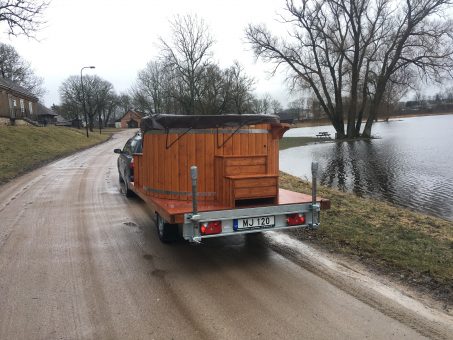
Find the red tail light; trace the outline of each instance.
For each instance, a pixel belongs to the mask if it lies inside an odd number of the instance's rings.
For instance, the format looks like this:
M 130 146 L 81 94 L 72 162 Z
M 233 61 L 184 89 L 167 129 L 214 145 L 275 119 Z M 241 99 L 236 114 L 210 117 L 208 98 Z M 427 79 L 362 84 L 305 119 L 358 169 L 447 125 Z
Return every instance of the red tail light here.
M 305 224 L 305 218 L 304 214 L 294 213 L 296 214 L 293 214 L 287 215 L 287 224 L 288 226 L 301 225 Z
M 202 235 L 207 235 L 218 234 L 222 232 L 222 225 L 221 221 L 212 221 L 208 222 L 205 222 L 200 225 L 200 231 Z

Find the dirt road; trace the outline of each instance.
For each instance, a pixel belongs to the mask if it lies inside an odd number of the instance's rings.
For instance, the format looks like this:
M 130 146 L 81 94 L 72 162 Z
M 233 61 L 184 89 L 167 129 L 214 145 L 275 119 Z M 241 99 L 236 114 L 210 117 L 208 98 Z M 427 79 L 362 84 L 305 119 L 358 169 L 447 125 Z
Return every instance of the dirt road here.
M 196 246 L 183 243 L 165 246 L 159 242 L 150 212 L 139 199 L 128 199 L 120 195 L 115 156 L 112 149 L 123 145 L 128 133 L 123 132 L 106 143 L 56 162 L 19 178 L 0 188 L 0 339 L 200 339 L 204 338 L 245 339 L 253 338 L 326 339 L 402 338 L 415 339 L 423 337 L 419 332 L 370 306 L 302 267 L 282 252 L 275 251 L 268 237 L 215 239 Z

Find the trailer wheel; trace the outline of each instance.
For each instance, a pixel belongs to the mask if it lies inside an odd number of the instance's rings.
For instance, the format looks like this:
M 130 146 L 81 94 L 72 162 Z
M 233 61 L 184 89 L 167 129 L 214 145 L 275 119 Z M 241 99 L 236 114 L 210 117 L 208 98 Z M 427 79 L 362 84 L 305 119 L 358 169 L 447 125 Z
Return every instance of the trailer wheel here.
M 156 225 L 158 236 L 161 242 L 166 243 L 170 243 L 176 241 L 178 238 L 178 226 L 177 224 L 173 224 L 167 223 L 165 221 L 160 215 L 156 213 Z

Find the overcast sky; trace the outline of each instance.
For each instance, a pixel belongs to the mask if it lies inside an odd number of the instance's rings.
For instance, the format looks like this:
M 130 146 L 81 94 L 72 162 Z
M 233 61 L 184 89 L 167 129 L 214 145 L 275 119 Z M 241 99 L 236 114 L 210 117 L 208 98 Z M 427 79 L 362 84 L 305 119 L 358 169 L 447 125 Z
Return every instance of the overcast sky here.
M 39 42 L 22 37 L 11 39 L 2 33 L 2 41 L 13 45 L 22 57 L 31 62 L 36 74 L 44 78 L 47 91 L 43 101 L 48 106 L 59 102 L 58 86 L 70 75 L 79 75 L 82 66 L 95 65 L 97 69 L 83 71 L 92 74 L 96 74 L 112 83 L 117 92 L 127 91 L 134 83 L 138 71 L 159 53 L 158 39 L 161 35 L 165 40 L 169 35 L 169 21 L 177 14 L 196 14 L 205 20 L 216 42 L 213 49 L 214 59 L 223 67 L 229 67 L 236 58 L 245 68 L 247 73 L 256 79 L 255 92 L 258 96 L 268 93 L 279 100 L 285 106 L 291 98 L 283 81 L 284 71 L 271 78 L 268 73 L 273 67 L 256 61 L 244 39 L 244 30 L 248 23 L 266 23 L 272 28 L 281 30 L 277 13 L 283 13 L 284 0 L 231 0 L 227 1 L 207 0 L 179 0 L 161 1 L 130 0 L 126 1 L 114 0 L 53 0 L 45 13 L 46 27 L 38 33 Z

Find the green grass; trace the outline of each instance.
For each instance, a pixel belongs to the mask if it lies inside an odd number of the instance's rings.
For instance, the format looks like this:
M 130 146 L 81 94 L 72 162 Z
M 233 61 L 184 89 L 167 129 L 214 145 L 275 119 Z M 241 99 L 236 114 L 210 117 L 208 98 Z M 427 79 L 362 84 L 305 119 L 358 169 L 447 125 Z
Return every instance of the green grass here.
M 321 227 L 315 231 L 307 231 L 297 230 L 290 232 L 300 239 L 309 240 L 333 252 L 352 255 L 384 272 L 395 275 L 412 283 L 433 289 L 437 295 L 441 295 L 453 302 L 453 222 L 414 212 L 372 199 L 360 198 L 352 194 L 325 187 L 319 185 L 319 195 L 331 200 L 331 209 L 321 211 Z M 280 186 L 290 190 L 307 193 L 311 192 L 310 183 L 281 172 Z
M 0 184 L 18 175 L 35 168 L 51 160 L 58 158 L 99 143 L 108 139 L 111 135 L 113 131 L 105 131 L 101 134 L 94 132 L 89 134 L 90 138 L 86 138 L 85 130 L 81 130 L 63 127 L 41 127 L 19 126 L 0 126 Z
M 288 149 L 289 148 L 301 146 L 305 145 L 319 142 L 332 141 L 332 139 L 328 138 L 306 137 L 283 137 L 279 142 L 279 146 L 280 150 Z

